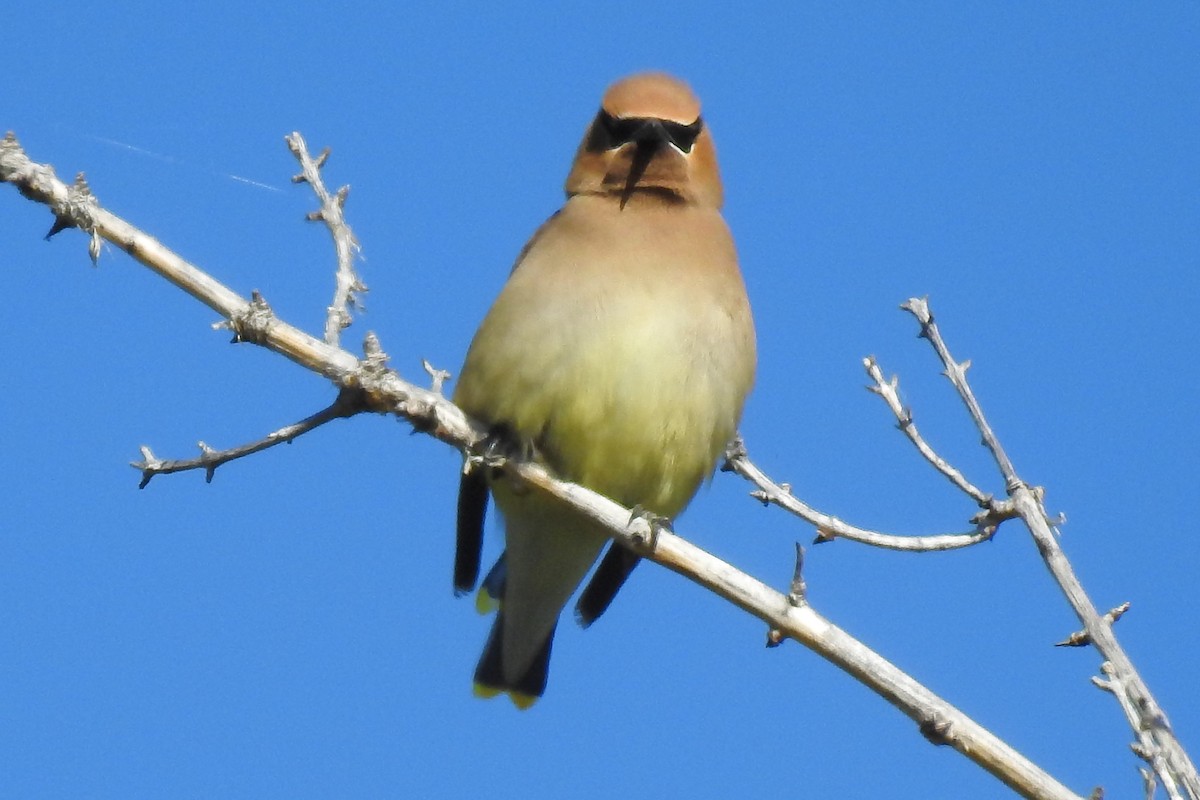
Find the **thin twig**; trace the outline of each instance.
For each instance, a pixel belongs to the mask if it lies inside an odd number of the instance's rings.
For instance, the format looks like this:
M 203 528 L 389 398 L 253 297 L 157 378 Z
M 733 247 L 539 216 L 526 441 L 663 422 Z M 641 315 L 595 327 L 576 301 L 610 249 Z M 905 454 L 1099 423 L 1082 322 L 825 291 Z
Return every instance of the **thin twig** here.
M 863 359 L 864 367 L 874 383 L 867 389 L 883 398 L 897 419 L 899 428 L 910 440 L 931 465 L 985 509 L 990 507 L 994 496 L 984 492 L 968 481 L 962 473 L 938 455 L 919 433 L 910 408 L 906 407 L 900 402 L 898 390 L 898 377 L 894 376 L 889 380 L 885 380 L 881 369 L 873 355 Z
M 140 446 L 143 460 L 129 464 L 143 473 L 139 488 L 145 488 L 154 476 L 200 469 L 205 469 L 205 481 L 211 483 L 217 468 L 228 462 L 259 452 L 283 443 L 290 443 L 296 438 L 335 419 L 342 419 L 369 410 L 361 390 L 342 390 L 331 405 L 300 421 L 271 432 L 261 439 L 224 450 L 214 450 L 202 441 L 198 443 L 202 455 L 193 459 L 163 460 L 157 458 L 147 445 Z
M 773 504 L 790 512 L 816 527 L 818 533 L 813 543 L 818 544 L 841 538 L 880 548 L 913 552 L 926 552 L 956 549 L 990 540 L 1005 517 L 990 515 L 978 516 L 972 520 L 976 525 L 976 530 L 962 533 L 919 536 L 907 536 L 884 533 L 853 526 L 834 516 L 818 511 L 797 498 L 791 491 L 790 485 L 777 483 L 770 478 L 749 459 L 744 443 L 739 436 L 727 450 L 722 471 L 734 472 L 759 488 L 750 495 L 764 504 Z
M 344 216 L 344 207 L 349 191 L 349 186 L 344 186 L 331 195 L 321 180 L 320 171 L 331 152 L 327 147 L 315 159 L 310 156 L 304 138 L 297 132 L 293 132 L 284 139 L 290 150 L 300 163 L 301 173 L 293 177 L 293 183 L 307 182 L 321 203 L 320 210 L 308 214 L 309 221 L 324 221 L 334 241 L 338 266 L 333 300 L 327 309 L 324 340 L 328 345 L 339 345 L 340 331 L 352 324 L 351 308 L 363 309 L 359 295 L 368 290 L 354 269 L 355 257 L 360 254 L 361 248 Z
M 928 340 L 934 348 L 943 364 L 944 374 L 957 389 L 973 420 L 982 435 L 983 443 L 993 455 L 1007 486 L 1012 487 L 1018 480 L 1015 468 L 988 423 L 966 380 L 966 373 L 971 365 L 970 361 L 957 362 L 950 354 L 940 334 L 929 308 L 927 298 L 909 298 L 900 307 L 914 315 L 921 323 L 920 336 Z

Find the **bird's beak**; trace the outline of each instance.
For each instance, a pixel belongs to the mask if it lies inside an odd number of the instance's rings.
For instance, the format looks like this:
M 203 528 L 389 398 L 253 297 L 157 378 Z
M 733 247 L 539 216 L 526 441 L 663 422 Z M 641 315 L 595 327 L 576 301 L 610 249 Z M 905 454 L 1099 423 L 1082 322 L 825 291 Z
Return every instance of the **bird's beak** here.
M 626 184 L 621 196 L 620 209 L 624 208 L 649 164 L 657 153 L 669 143 L 674 143 L 670 134 L 659 119 L 645 119 L 633 135 L 632 143 L 635 148 Z

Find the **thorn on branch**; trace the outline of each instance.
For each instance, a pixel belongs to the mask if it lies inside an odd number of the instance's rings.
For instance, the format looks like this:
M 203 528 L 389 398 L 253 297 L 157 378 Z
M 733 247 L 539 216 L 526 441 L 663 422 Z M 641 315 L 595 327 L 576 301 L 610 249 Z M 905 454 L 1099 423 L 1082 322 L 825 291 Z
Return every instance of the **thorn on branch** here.
M 90 187 L 83 172 L 78 172 L 74 182 L 68 190 L 68 198 L 64 209 L 55 211 L 55 219 L 50 230 L 43 238 L 48 241 L 60 231 L 79 226 L 75 214 L 88 211 L 88 205 L 95 205 L 95 200 L 91 194 Z
M 57 234 L 65 230 L 75 227 L 75 224 L 68 216 L 56 214 L 51 227 L 44 237 L 44 241 L 49 241 Z
M 816 536 L 813 541 L 814 546 L 834 541 L 837 537 L 836 532 L 828 529 L 818 527 Z
M 1055 643 L 1055 647 L 1083 647 L 1092 643 L 1092 638 L 1086 631 L 1082 630 L 1073 633 L 1062 641 Z M 1103 614 L 1102 620 L 1111 626 L 1122 617 L 1131 607 L 1131 603 L 1127 601 Z
M 301 161 L 302 173 L 293 176 L 291 180 L 296 184 L 308 182 L 309 178 L 307 174 L 309 167 L 315 173 L 323 167 L 331 152 L 329 147 L 324 148 L 318 156 L 314 159 L 309 156 L 306 143 L 301 135 L 297 131 L 285 136 L 285 141 L 290 151 Z
M 102 240 L 98 233 L 93 231 L 89 240 L 88 251 L 93 267 L 98 266 L 98 262 L 101 252 L 102 244 Z
M 217 455 L 216 451 L 201 440 L 198 444 L 201 454 L 200 462 L 205 465 L 205 482 L 211 484 L 215 475 L 216 468 L 219 464 L 213 459 Z
M 1055 647 L 1081 647 L 1089 645 L 1092 640 L 1089 634 L 1081 630 L 1073 633 L 1064 639 L 1054 644 Z
M 344 387 L 339 392 L 334 402 L 330 408 L 330 416 L 337 418 L 348 418 L 357 414 L 373 410 L 368 404 L 366 394 L 360 387 Z M 295 435 L 287 437 L 286 442 L 290 444 Z
M 139 485 L 138 489 L 144 489 L 157 473 L 163 462 L 156 457 L 148 446 L 143 445 L 139 448 L 143 458 L 141 462 L 131 462 L 131 466 L 138 469 L 142 472 L 142 479 Z
M 798 541 L 795 545 L 796 555 L 794 569 L 790 590 L 787 597 L 789 604 L 795 607 L 800 607 L 806 604 L 806 585 L 802 573 L 805 551 Z
M 54 207 L 55 220 L 45 237 L 47 241 L 60 232 L 69 228 L 78 227 L 89 234 L 88 252 L 93 266 L 97 266 L 102 246 L 102 241 L 93 219 L 93 212 L 98 206 L 98 202 L 92 193 L 84 173 L 80 171 L 67 191 L 67 197 L 61 208 Z
M 427 374 L 431 377 L 431 391 L 442 396 L 442 389 L 445 382 L 451 378 L 451 374 L 449 371 L 435 368 L 428 360 L 422 358 L 422 365 Z

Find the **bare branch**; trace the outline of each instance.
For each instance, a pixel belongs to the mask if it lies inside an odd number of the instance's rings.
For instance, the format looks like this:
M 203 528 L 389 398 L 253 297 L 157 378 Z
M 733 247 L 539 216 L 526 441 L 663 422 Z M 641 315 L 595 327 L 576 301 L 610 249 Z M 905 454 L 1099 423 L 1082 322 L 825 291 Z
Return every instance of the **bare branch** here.
M 957 362 L 951 356 L 934 321 L 927 298 L 911 298 L 899 306 L 917 318 L 921 326 L 919 336 L 928 340 L 935 349 L 945 368 L 944 375 L 952 382 L 966 406 L 972 418 L 982 435 L 982 442 L 994 456 L 1007 486 L 1012 487 L 1018 480 L 1015 469 L 986 420 L 979 405 L 966 381 L 966 373 L 970 366 L 970 361 Z
M 992 453 L 1004 478 L 1013 507 L 1030 532 L 1047 567 L 1083 626 L 1083 633 L 1105 660 L 1110 677 L 1106 687 L 1118 698 L 1143 749 L 1153 757 L 1147 760 L 1170 795 L 1200 800 L 1200 777 L 1160 707 L 1112 632 L 1112 619 L 1100 615 L 1075 574 L 1059 542 L 1043 503 L 1043 491 L 1027 484 L 1019 477 L 988 423 L 966 379 L 966 362 L 959 364 L 951 355 L 937 327 L 926 298 L 912 298 L 900 306 L 917 317 L 921 327 L 921 336 L 930 342 L 983 437 L 983 443 Z
M 308 215 L 309 221 L 323 221 L 328 228 L 334 241 L 337 260 L 336 283 L 334 297 L 327 309 L 324 342 L 335 346 L 339 344 L 340 331 L 352 324 L 351 308 L 363 308 L 358 296 L 368 290 L 354 269 L 354 261 L 362 249 L 344 217 L 344 207 L 349 191 L 348 185 L 342 187 L 332 196 L 322 182 L 320 172 L 331 151 L 326 147 L 315 160 L 310 155 L 303 137 L 296 131 L 285 137 L 288 147 L 300 163 L 302 172 L 293 178 L 293 182 L 307 182 L 322 204 L 319 210 Z
M 20 147 L 13 135 L 9 134 L 0 143 L 0 181 L 13 182 L 25 197 L 50 206 L 57 219 L 65 219 L 88 234 L 90 238 L 89 251 L 98 252 L 95 242 L 103 238 L 128 253 L 135 259 L 231 321 L 253 313 L 250 302 L 164 246 L 154 238 L 112 213 L 100 207 L 94 197 L 84 203 L 79 201 L 79 195 L 56 178 L 50 166 L 32 162 Z M 260 344 L 307 368 L 339 382 L 358 368 L 357 359 L 347 352 L 328 345 L 293 327 L 277 321 L 266 324 Z
M 968 481 L 962 473 L 939 456 L 925 441 L 918 431 L 910 408 L 903 406 L 899 399 L 898 386 L 898 377 L 894 376 L 889 380 L 885 380 L 881 369 L 873 355 L 863 359 L 863 364 L 875 384 L 867 389 L 883 398 L 897 419 L 899 428 L 917 448 L 923 457 L 958 488 L 967 494 L 985 509 L 990 508 L 993 498 L 991 494 L 985 493 Z
M 156 475 L 204 469 L 206 482 L 211 483 L 217 468 L 230 461 L 256 453 L 283 443 L 290 443 L 296 438 L 332 420 L 346 418 L 369 410 L 362 391 L 348 389 L 340 392 L 332 404 L 305 419 L 272 432 L 259 440 L 221 451 L 214 450 L 202 441 L 198 443 L 202 455 L 194 459 L 164 460 L 156 458 L 148 446 L 143 445 L 140 449 L 143 460 L 129 464 L 143 473 L 139 488 L 145 488 Z
M 764 504 L 775 504 L 817 527 L 816 544 L 844 538 L 867 545 L 888 549 L 915 552 L 941 551 L 961 548 L 992 539 L 1003 518 L 981 517 L 972 520 L 977 526 L 974 532 L 920 536 L 905 536 L 878 532 L 853 526 L 836 517 L 816 510 L 797 498 L 791 491 L 790 485 L 776 483 L 750 461 L 743 441 L 738 437 L 726 452 L 726 460 L 720 469 L 738 474 L 759 488 L 750 495 Z
M 506 469 L 516 469 L 522 480 L 560 499 L 606 527 L 612 535 L 637 552 L 703 586 L 767 623 L 775 638 L 792 638 L 845 670 L 917 722 L 920 731 L 935 744 L 948 745 L 975 761 L 1025 798 L 1079 798 L 982 727 L 818 613 L 807 602 L 794 606 L 787 595 L 771 588 L 671 532 L 662 529 L 656 534 L 653 551 L 640 544 L 651 537 L 648 521 L 638 516 L 630 517 L 628 509 L 581 486 L 556 480 L 541 465 L 513 462 Z
M 854 676 L 916 722 L 919 729 L 932 743 L 950 745 L 1026 798 L 1078 798 L 1075 794 L 974 721 L 819 614 L 806 602 L 797 606 L 781 593 L 661 527 L 655 531 L 651 521 L 584 487 L 559 480 L 542 465 L 518 458 L 506 461 L 504 473 L 558 498 L 605 527 L 616 540 L 722 597 L 760 619 L 781 636 L 794 639 Z M 0 143 L 0 181 L 14 182 L 26 196 L 38 200 L 94 235 L 102 236 L 225 316 L 246 340 L 261 344 L 331 379 L 343 390 L 360 390 L 369 410 L 392 413 L 411 422 L 414 427 L 467 452 L 485 440 L 487 430 L 439 394 L 411 385 L 383 365 L 381 351 L 369 342 L 364 360 L 310 337 L 246 301 L 120 218 L 98 207 L 92 208 L 89 220 L 70 215 L 67 201 L 68 190 L 47 167 L 30 162 L 12 136 Z

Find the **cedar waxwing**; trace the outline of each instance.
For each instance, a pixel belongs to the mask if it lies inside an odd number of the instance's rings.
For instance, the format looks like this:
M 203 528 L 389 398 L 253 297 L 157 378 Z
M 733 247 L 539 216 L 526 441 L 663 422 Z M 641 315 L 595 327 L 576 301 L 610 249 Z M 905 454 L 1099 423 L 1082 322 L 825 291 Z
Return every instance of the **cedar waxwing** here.
M 732 239 L 720 212 L 723 196 L 712 139 L 700 115 L 699 102 L 685 83 L 664 74 L 639 74 L 612 84 L 585 135 L 565 185 L 567 201 L 526 243 L 504 288 L 474 336 L 453 399 L 468 414 L 491 425 L 499 437 L 537 453 L 558 475 L 617 501 L 669 519 L 679 514 L 708 477 L 735 431 L 755 372 L 756 348 L 752 318 Z M 463 473 L 459 494 L 455 589 L 460 594 L 471 591 L 478 577 L 484 513 L 490 491 L 505 522 L 506 552 L 484 581 L 479 599 L 496 598 L 500 606 L 475 674 L 476 693 L 487 697 L 505 691 L 521 709 L 544 693 L 552 639 L 561 611 L 609 539 L 605 531 L 558 501 L 477 468 Z M 637 561 L 637 556 L 613 544 L 579 601 L 576 616 L 586 626 L 602 613 Z

